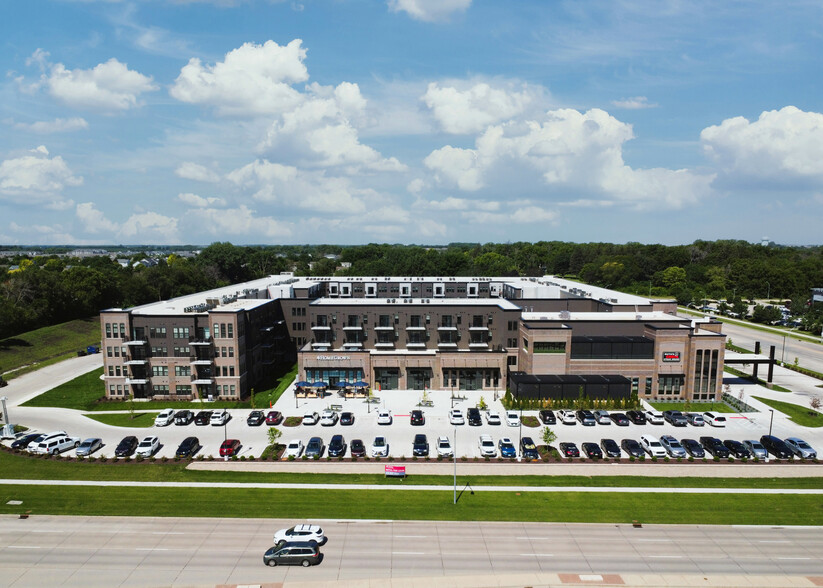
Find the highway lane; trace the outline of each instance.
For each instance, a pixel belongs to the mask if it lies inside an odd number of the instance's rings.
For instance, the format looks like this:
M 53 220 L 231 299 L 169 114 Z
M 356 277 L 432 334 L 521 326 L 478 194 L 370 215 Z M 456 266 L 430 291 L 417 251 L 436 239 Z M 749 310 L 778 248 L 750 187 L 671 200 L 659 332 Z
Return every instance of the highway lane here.
M 516 574 L 598 574 L 668 574 L 731 575 L 726 584 L 747 584 L 746 575 L 809 576 L 823 574 L 823 534 L 818 527 L 732 527 L 695 525 L 653 526 L 515 523 L 353 521 L 320 521 L 330 539 L 322 549 L 325 561 L 313 568 L 266 568 L 262 563 L 262 554 L 271 544 L 273 532 L 296 521 L 271 519 L 68 517 L 35 516 L 25 520 L 9 517 L 0 517 L 0 586 L 166 586 L 276 583 L 281 582 L 430 577 L 440 582 L 475 577 L 493 585 Z M 782 585 L 778 579 L 769 585 Z

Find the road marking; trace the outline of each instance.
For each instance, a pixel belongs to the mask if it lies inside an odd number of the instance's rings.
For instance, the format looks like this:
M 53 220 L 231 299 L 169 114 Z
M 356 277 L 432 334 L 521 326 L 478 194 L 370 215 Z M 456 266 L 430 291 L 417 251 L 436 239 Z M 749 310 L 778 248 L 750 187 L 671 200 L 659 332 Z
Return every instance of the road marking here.
M 38 546 L 25 546 L 9 545 L 8 548 L 11 549 L 39 549 L 42 547 Z

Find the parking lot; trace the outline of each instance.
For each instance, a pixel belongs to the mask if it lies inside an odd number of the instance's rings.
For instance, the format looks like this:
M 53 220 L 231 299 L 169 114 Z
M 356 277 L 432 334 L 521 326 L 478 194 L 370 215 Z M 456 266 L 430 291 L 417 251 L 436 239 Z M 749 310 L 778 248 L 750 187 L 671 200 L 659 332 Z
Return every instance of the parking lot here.
M 331 393 L 321 398 L 296 398 L 291 389 L 285 392 L 276 405 L 262 411 L 277 410 L 286 418 L 333 409 L 338 413 L 351 412 L 354 418 L 353 424 L 316 425 L 278 426 L 282 433 L 280 444 L 299 439 L 305 447 L 313 436 L 321 438 L 324 446 L 322 457 L 327 457 L 327 447 L 333 435 L 342 435 L 346 445 L 344 456 L 349 457 L 351 440 L 362 439 L 368 454 L 376 436 L 386 437 L 390 455 L 396 458 L 412 457 L 412 442 L 416 434 L 425 434 L 429 444 L 429 457 L 437 458 L 436 444 L 438 437 L 447 436 L 458 458 L 481 457 L 479 442 L 481 434 L 491 436 L 496 448 L 501 438 L 508 437 L 517 449 L 521 437 L 530 437 L 541 446 L 543 427 L 510 426 L 507 422 L 502 404 L 494 392 L 458 391 L 455 399 L 449 390 L 427 391 L 427 406 L 420 406 L 423 396 L 422 391 L 400 390 L 376 392 L 371 404 L 363 399 L 345 399 Z M 170 425 L 163 427 L 137 428 L 113 427 L 92 420 L 75 411 L 60 409 L 15 407 L 12 412 L 19 422 L 41 432 L 63 430 L 79 438 L 100 437 L 105 444 L 95 455 L 113 456 L 115 448 L 123 437 L 134 434 L 139 440 L 152 435 L 159 436 L 160 446 L 154 457 L 174 457 L 179 445 L 186 437 L 197 436 L 201 446 L 198 456 L 219 458 L 219 449 L 225 439 L 237 439 L 242 443 L 237 456 L 259 457 L 268 444 L 268 425 L 251 426 L 245 421 L 251 410 L 228 410 L 231 418 L 224 426 Z M 558 436 L 553 446 L 573 442 L 580 450 L 585 442 L 600 443 L 603 438 L 614 439 L 619 445 L 625 437 L 639 441 L 643 435 L 698 439 L 708 435 L 724 440 L 758 439 L 769 432 L 771 414 L 766 407 L 762 412 L 723 415 L 727 418 L 725 427 L 674 427 L 670 423 L 620 426 L 613 423 L 590 426 L 560 424 L 560 420 L 550 427 Z M 465 418 L 467 409 L 478 405 L 482 397 L 491 410 L 501 416 L 500 424 L 488 424 L 486 411 L 482 412 L 483 421 L 480 426 L 454 425 L 449 422 L 449 410 L 459 409 Z M 772 425 L 774 435 L 783 438 L 791 436 L 802 437 L 817 449 L 821 446 L 820 430 L 798 427 L 776 412 Z M 411 410 L 422 410 L 425 421 L 422 425 L 411 425 Z M 378 424 L 378 411 L 389 411 L 392 424 Z M 538 416 L 538 411 L 523 411 L 522 416 Z M 628 454 L 622 450 L 621 459 L 628 460 Z M 710 410 L 707 405 L 694 410 Z M 209 410 L 209 402 L 202 407 Z M 764 394 L 759 388 L 755 394 Z

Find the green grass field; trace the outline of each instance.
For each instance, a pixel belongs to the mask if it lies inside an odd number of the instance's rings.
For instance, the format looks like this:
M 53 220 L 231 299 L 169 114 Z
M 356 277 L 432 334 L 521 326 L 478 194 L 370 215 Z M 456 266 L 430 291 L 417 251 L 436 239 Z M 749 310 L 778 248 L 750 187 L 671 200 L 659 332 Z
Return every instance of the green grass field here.
M 691 403 L 690 408 L 688 412 L 701 412 L 736 413 L 734 409 L 723 402 L 718 402 L 714 403 Z M 687 412 L 685 409 L 685 403 L 681 402 L 649 402 L 653 407 L 660 411 L 673 410 L 678 410 L 682 412 Z
M 9 379 L 76 355 L 77 351 L 92 345 L 100 345 L 100 328 L 99 317 L 76 320 L 31 331 L 0 341 L 0 372 L 9 372 L 4 377 Z
M 467 491 L 460 485 L 458 504 L 453 504 L 453 491 L 389 491 L 308 489 L 138 488 L 77 486 L 70 487 L 9 485 L 0 487 L 0 512 L 63 515 L 180 516 L 259 517 L 274 513 L 279 517 L 296 518 L 492 521 L 519 521 L 629 523 L 636 520 L 646 524 L 693 524 L 698 521 L 713 524 L 798 525 L 823 525 L 823 503 L 818 496 L 795 495 L 717 494 L 680 494 L 675 498 L 666 494 L 620 493 L 594 494 L 571 492 L 548 493 Z M 21 500 L 23 505 L 7 505 L 9 500 Z
M 799 425 L 807 427 L 823 427 L 823 414 L 814 411 L 809 407 L 755 396 L 754 398 L 775 409 L 787 415 L 792 421 Z
M 109 411 L 120 410 L 129 411 L 128 401 L 103 401 L 105 390 L 102 379 L 103 368 L 98 368 L 50 390 L 26 402 L 23 406 L 62 407 L 89 412 L 98 410 Z M 269 402 L 275 403 L 296 377 L 297 369 L 296 364 L 285 368 L 270 377 L 269 385 L 254 394 L 254 405 L 259 408 L 268 408 Z M 217 401 L 208 403 L 197 401 L 149 401 L 135 403 L 137 410 L 143 411 L 167 408 L 181 409 L 186 408 L 193 409 L 252 408 L 252 401 Z
M 105 424 L 112 426 L 123 427 L 133 427 L 148 428 L 153 426 L 157 412 L 135 412 L 133 416 L 127 412 L 125 413 L 85 414 L 84 416 Z

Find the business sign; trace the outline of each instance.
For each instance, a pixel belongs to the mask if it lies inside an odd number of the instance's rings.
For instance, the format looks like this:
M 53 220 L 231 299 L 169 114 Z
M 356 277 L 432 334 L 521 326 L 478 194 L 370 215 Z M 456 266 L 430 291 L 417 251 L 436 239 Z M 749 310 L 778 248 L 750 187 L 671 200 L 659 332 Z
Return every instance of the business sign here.
M 406 475 L 406 470 L 405 466 L 385 465 L 385 477 L 399 477 L 404 478 Z
M 344 355 L 318 355 L 315 360 L 322 361 L 343 361 L 350 360 L 352 356 Z
M 680 358 L 681 356 L 680 352 L 663 352 L 662 357 L 663 362 L 680 362 Z

